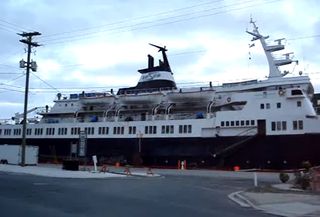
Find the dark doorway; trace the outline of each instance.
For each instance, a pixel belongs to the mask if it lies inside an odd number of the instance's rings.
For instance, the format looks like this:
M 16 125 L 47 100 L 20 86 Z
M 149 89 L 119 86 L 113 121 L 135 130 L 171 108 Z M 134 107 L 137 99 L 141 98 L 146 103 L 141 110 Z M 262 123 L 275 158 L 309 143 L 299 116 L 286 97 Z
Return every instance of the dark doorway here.
M 262 120 L 257 120 L 257 127 L 258 133 L 257 131 L 258 135 L 260 135 L 265 136 L 266 134 L 266 120 L 264 119 Z

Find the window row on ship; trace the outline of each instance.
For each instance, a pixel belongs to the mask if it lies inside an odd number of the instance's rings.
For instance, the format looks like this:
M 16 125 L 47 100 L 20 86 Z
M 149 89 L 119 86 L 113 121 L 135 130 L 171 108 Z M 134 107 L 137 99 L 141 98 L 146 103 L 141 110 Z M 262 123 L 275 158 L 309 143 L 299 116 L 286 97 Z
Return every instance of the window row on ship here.
M 83 132 L 87 135 L 123 135 L 127 134 L 131 135 L 142 134 L 148 135 L 163 134 L 174 134 L 176 130 L 178 134 L 192 134 L 192 124 L 186 124 L 177 126 L 171 125 L 166 125 L 158 126 L 154 125 L 144 126 L 142 130 L 138 130 L 136 126 L 120 126 L 108 127 L 104 126 L 96 127 L 56 127 L 38 128 L 40 127 L 32 128 L 26 128 L 26 135 L 31 136 L 37 136 L 46 135 L 50 136 L 59 135 L 59 136 L 66 135 L 80 135 L 81 132 Z M 22 136 L 22 128 L 17 128 L 15 129 L 0 129 L 0 135 L 9 136 Z

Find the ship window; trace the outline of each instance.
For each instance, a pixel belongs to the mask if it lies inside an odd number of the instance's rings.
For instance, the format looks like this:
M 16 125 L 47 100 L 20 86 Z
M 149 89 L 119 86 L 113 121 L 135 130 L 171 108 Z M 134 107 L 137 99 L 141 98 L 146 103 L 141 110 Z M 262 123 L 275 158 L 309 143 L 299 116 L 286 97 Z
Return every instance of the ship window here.
M 73 102 L 72 104 L 71 102 L 71 106 L 74 106 Z
M 67 107 L 67 104 L 65 104 L 65 107 Z
M 236 126 L 239 126 L 239 121 L 234 122 L 236 123 Z
M 303 130 L 303 121 L 301 120 L 299 120 L 298 123 L 299 130 Z
M 281 129 L 281 122 L 279 121 L 276 122 L 276 127 L 277 131 L 280 131 Z
M 113 134 L 116 134 L 117 132 L 117 128 L 115 126 L 113 129 Z
M 149 126 L 149 134 L 152 134 L 153 133 L 152 129 L 153 131 L 153 127 L 151 126 Z
M 43 133 L 43 129 L 41 128 L 36 128 L 35 131 L 35 135 L 42 135 Z
M 14 135 L 21 135 L 21 129 L 14 129 Z
M 225 123 L 224 121 L 221 121 L 221 126 L 224 127 Z
M 162 125 L 161 132 L 163 134 L 165 134 L 165 128 L 167 127 L 163 126 Z
M 5 129 L 4 131 L 4 135 L 11 135 L 11 129 Z
M 0 136 L 2 133 L 2 129 L 0 129 Z
M 246 120 L 246 126 L 249 126 L 250 124 L 249 120 Z
M 98 134 L 101 134 L 99 135 L 104 134 L 108 134 L 108 127 L 99 127 L 98 132 Z
M 301 101 L 297 101 L 297 107 L 301 107 L 302 103 Z
M 58 128 L 58 135 L 66 135 L 67 133 L 67 128 Z M 90 130 L 89 133 L 90 135 Z
M 74 135 L 79 135 L 80 133 L 80 128 L 78 127 L 73 127 L 75 128 L 71 128 L 71 134 Z M 54 130 L 54 129 L 53 128 L 53 130 Z M 53 132 L 53 134 L 54 134 L 54 133 Z
M 234 126 L 234 121 L 231 121 L 231 126 Z
M 271 122 L 271 130 L 274 131 L 276 130 L 276 123 L 275 122 Z
M 298 128 L 298 123 L 295 119 L 295 121 L 293 121 L 293 130 L 297 130 Z
M 109 127 L 106 127 L 106 129 L 105 134 L 109 134 Z M 134 128 L 135 130 L 135 127 Z
M 130 126 L 129 129 L 129 134 L 136 134 L 136 127 L 134 126 Z
M 31 135 L 32 133 L 32 129 L 30 128 L 28 128 L 26 133 L 27 135 Z
M 148 134 L 148 126 L 145 126 L 145 134 Z
M 192 125 L 188 125 L 188 133 L 192 133 Z
M 179 125 L 179 133 L 181 134 L 183 130 L 183 126 L 181 125 Z
M 124 134 L 124 127 L 121 127 L 121 134 Z
M 167 124 L 166 129 L 166 134 L 170 133 L 169 132 L 169 126 Z
M 254 126 L 255 125 L 255 121 L 253 120 L 251 120 L 251 125 Z
M 244 126 L 244 120 L 241 120 L 241 126 Z
M 295 89 L 297 90 L 292 90 L 291 93 L 291 95 L 294 95 L 292 96 L 297 95 L 303 95 L 301 90 L 299 89 Z
M 229 124 L 229 121 L 226 121 L 226 125 L 228 128 Z
M 260 104 L 260 109 L 264 109 L 264 104 Z
M 286 121 L 282 121 L 282 130 L 287 130 L 287 125 Z
M 281 103 L 279 101 L 277 104 L 277 108 L 281 108 Z
M 153 126 L 153 134 L 156 134 L 157 132 L 157 127 L 155 126 Z
M 170 134 L 173 134 L 174 132 L 174 126 L 172 124 L 170 127 Z
M 46 131 L 46 135 L 54 135 L 55 128 L 47 128 Z
M 183 133 L 187 133 L 187 125 L 184 125 L 183 129 Z
M 266 103 L 266 109 L 270 109 L 270 103 Z

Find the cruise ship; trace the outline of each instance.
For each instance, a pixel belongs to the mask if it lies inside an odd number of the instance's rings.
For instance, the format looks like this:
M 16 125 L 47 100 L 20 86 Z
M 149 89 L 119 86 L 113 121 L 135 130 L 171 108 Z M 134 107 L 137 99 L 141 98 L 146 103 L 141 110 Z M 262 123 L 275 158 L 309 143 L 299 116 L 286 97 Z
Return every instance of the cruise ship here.
M 250 21 L 253 27 L 252 31 L 246 31 L 253 37 L 251 41 L 260 41 L 269 65 L 269 76 L 263 80 L 251 80 L 233 83 L 225 83 L 217 87 L 210 82 L 204 87 L 181 88 L 176 85 L 167 55 L 167 49 L 153 44 L 162 54 L 162 59 L 155 63 L 154 58 L 148 54 L 148 67 L 140 70 L 140 79 L 136 86 L 103 92 L 82 92 L 65 96 L 59 93 L 52 107 L 46 106 L 37 113 L 42 116 L 40 122 L 28 121 L 26 133 L 27 144 L 39 146 L 40 161 L 69 158 L 90 159 L 95 154 L 100 162 L 105 163 L 121 162 L 125 164 L 136 164 L 150 166 L 175 166 L 182 161 L 186 162 L 187 167 L 211 167 L 230 168 L 236 165 L 242 168 L 298 168 L 303 161 L 310 161 L 313 165 L 320 164 L 320 121 L 312 102 L 314 91 L 310 78 L 301 72 L 298 76 L 290 76 L 285 72 L 280 71 L 281 66 L 294 63 L 289 52 L 280 59 L 275 58 L 274 52 L 279 52 L 285 48 L 280 39 L 268 44 L 265 36 L 260 33 L 254 21 Z M 0 144 L 21 144 L 22 132 L 21 118 L 16 117 L 16 124 L 0 124 Z

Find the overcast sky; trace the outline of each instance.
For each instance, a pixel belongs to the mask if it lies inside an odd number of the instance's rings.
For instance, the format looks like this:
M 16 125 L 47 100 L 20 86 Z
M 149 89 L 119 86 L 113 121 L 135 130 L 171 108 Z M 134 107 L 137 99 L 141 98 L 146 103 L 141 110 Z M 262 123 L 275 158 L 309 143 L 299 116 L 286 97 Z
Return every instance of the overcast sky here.
M 108 91 L 112 88 L 135 86 L 141 75 L 136 71 L 147 66 L 147 54 L 153 55 L 156 59 L 161 58 L 156 49 L 147 44 L 152 43 L 167 47 L 169 60 L 178 86 L 203 85 L 211 80 L 214 84 L 251 79 L 264 79 L 268 74 L 268 66 L 259 44 L 249 49 L 248 45 L 252 37 L 244 32 L 253 28 L 249 25 L 250 15 L 256 21 L 261 33 L 270 36 L 270 40 L 286 38 L 286 52 L 294 52 L 294 58 L 299 60 L 299 65 L 287 67 L 291 75 L 296 75 L 301 71 L 310 76 L 317 92 L 320 92 L 320 1 L 316 0 L 161 0 L 141 0 L 137 1 L 121 0 L 41 0 L 1 0 L 0 5 L 0 37 L 1 41 L 0 58 L 0 119 L 13 117 L 14 113 L 23 111 L 25 71 L 19 68 L 18 62 L 22 59 L 26 60 L 25 45 L 18 41 L 22 38 L 15 33 L 35 31 L 41 32 L 41 36 L 34 37 L 34 42 L 39 42 L 42 46 L 35 48 L 31 58 L 38 63 L 38 71 L 31 74 L 30 85 L 29 108 L 47 105 L 51 106 L 58 92 L 65 94 L 95 91 Z

